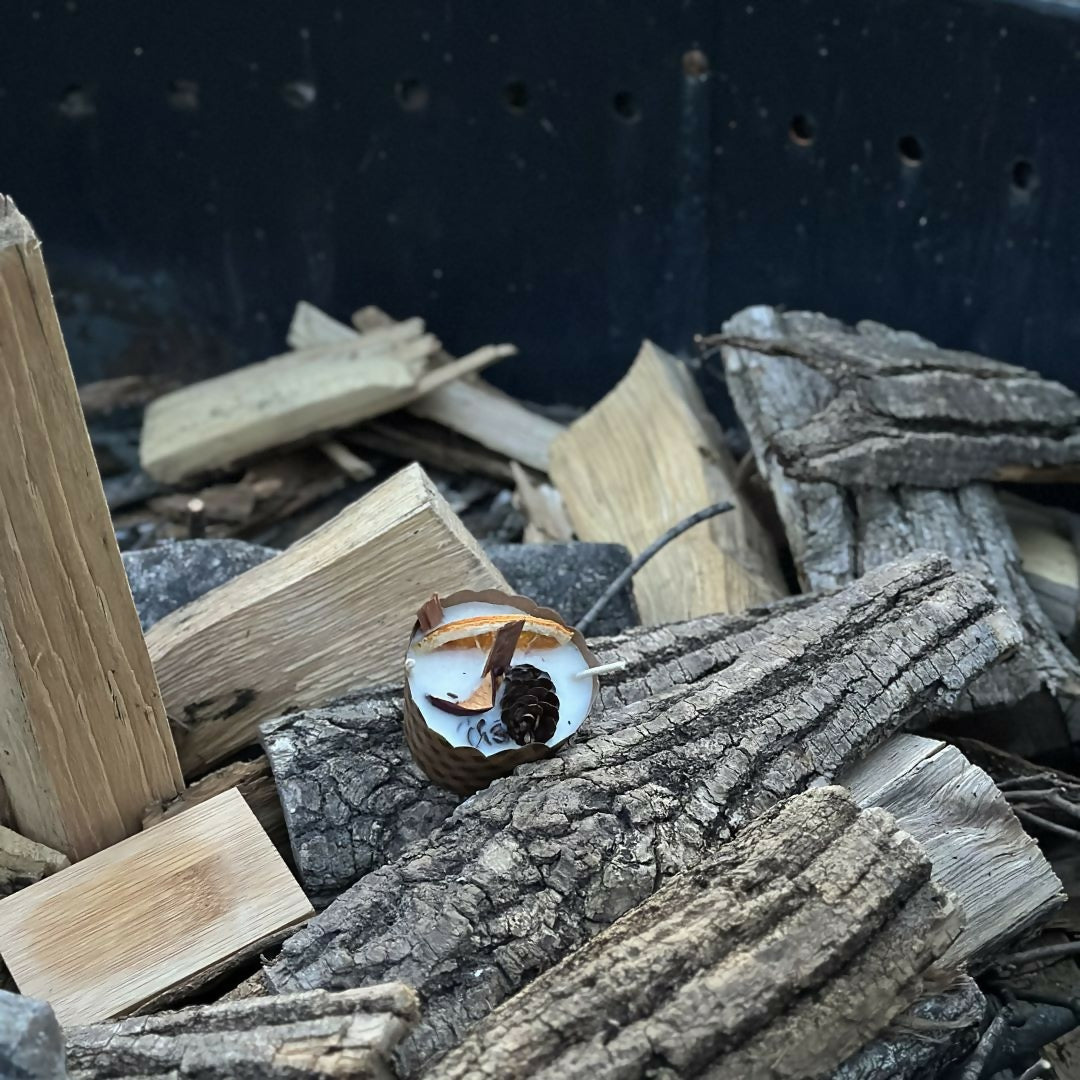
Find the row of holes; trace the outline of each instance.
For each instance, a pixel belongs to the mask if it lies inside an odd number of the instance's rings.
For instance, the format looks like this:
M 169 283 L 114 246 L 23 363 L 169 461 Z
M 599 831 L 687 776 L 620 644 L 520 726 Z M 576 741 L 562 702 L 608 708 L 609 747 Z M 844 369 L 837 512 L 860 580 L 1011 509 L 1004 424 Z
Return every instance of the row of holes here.
M 922 144 L 916 136 L 906 133 L 897 140 L 897 152 L 902 163 L 909 168 L 917 168 L 922 165 L 925 155 Z M 789 127 L 789 139 L 799 147 L 809 147 L 814 143 L 816 136 L 816 129 L 810 118 L 800 113 L 792 118 Z M 1018 159 L 1012 164 L 1010 172 L 1012 185 L 1017 191 L 1024 192 L 1032 190 L 1037 184 L 1037 175 L 1034 165 L 1025 159 Z
M 97 115 L 93 89 L 80 85 L 72 85 L 65 90 L 58 105 L 59 112 L 68 119 L 79 120 Z M 430 92 L 425 83 L 415 78 L 403 78 L 396 83 L 394 89 L 395 98 L 404 110 L 413 112 L 425 110 L 430 100 Z M 199 110 L 199 84 L 193 80 L 177 79 L 169 84 L 166 97 L 168 105 L 176 111 L 193 112 Z M 318 95 L 316 85 L 308 80 L 292 80 L 281 85 L 280 94 L 286 104 L 297 109 L 306 109 L 315 104 Z M 506 83 L 501 92 L 502 103 L 511 113 L 522 114 L 530 103 L 528 85 L 518 79 Z M 635 98 L 629 91 L 619 91 L 612 97 L 612 108 L 616 116 L 630 124 L 640 118 L 640 110 Z
M 405 111 L 419 111 L 426 108 L 430 99 L 428 87 L 420 79 L 406 78 L 395 83 L 394 93 L 399 104 Z M 96 111 L 92 95 L 85 87 L 71 86 L 64 92 L 59 107 L 61 113 L 71 119 L 81 119 L 94 115 Z M 176 79 L 170 83 L 167 96 L 168 105 L 179 111 L 196 111 L 199 106 L 199 85 L 191 80 Z M 293 80 L 282 85 L 281 94 L 287 104 L 298 109 L 306 109 L 315 103 L 318 94 L 315 85 L 307 80 Z M 518 79 L 506 83 L 501 92 L 502 103 L 511 113 L 520 114 L 526 110 L 530 99 L 527 84 Z M 804 113 L 792 117 L 789 127 L 789 136 L 792 142 L 801 147 L 810 147 L 816 140 L 816 129 L 812 120 Z M 897 152 L 904 165 L 913 168 L 921 166 L 924 159 L 924 149 L 916 136 L 906 133 L 897 140 Z M 1031 162 L 1021 159 L 1014 162 L 1011 168 L 1011 182 L 1016 191 L 1029 192 L 1037 183 L 1036 169 Z M 616 116 L 631 124 L 640 118 L 640 109 L 633 95 L 627 91 L 619 91 L 612 98 L 612 108 Z M 684 57 L 684 71 L 689 66 Z

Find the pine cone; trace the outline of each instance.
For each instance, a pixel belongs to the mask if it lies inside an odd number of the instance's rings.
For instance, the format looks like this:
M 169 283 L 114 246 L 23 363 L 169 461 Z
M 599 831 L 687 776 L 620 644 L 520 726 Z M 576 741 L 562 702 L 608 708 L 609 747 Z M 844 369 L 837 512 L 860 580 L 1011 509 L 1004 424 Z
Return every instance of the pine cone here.
M 559 700 L 550 677 L 547 673 L 531 665 L 523 664 L 511 668 L 506 672 L 501 710 L 503 723 L 510 738 L 516 743 L 523 746 L 535 742 L 546 742 L 554 735 L 559 717 Z

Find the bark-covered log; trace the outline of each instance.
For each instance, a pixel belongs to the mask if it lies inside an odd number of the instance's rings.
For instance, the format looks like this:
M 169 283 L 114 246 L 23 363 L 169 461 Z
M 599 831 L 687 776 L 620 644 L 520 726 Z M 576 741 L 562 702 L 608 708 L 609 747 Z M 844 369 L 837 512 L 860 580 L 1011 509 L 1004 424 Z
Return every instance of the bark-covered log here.
M 272 766 L 301 883 L 317 906 L 324 906 L 366 873 L 401 853 L 410 843 L 427 836 L 453 812 L 461 798 L 432 785 L 412 760 L 402 735 L 401 694 L 400 686 L 350 695 L 323 707 L 297 712 L 262 724 L 262 740 Z M 602 663 L 624 660 L 627 669 L 603 677 L 599 705 L 578 738 L 583 741 L 605 729 L 605 712 L 685 686 L 722 670 L 752 643 L 768 635 L 772 619 L 810 604 L 813 598 L 798 597 L 733 616 L 709 616 L 665 627 L 636 628 L 618 636 L 594 640 L 591 645 Z
M 961 921 L 958 907 L 930 878 L 930 864 L 923 851 L 884 810 L 860 811 L 843 788 L 822 788 L 795 796 L 761 818 L 693 871 L 680 874 L 652 897 L 521 991 L 474 1028 L 464 1042 L 423 1074 L 426 1080 L 608 1080 L 657 1073 L 684 1077 L 789 1078 L 826 1075 L 878 1033 L 922 991 L 922 974 L 954 939 Z
M 401 983 L 361 988 L 334 994 L 317 991 L 198 1006 L 174 1012 L 66 1029 L 70 1080 L 283 1080 L 351 1077 L 389 1080 L 394 1075 L 389 1060 L 395 1046 L 418 1018 L 419 1008 L 415 992 Z
M 994 461 L 993 448 L 1015 443 L 999 441 L 992 423 L 1001 410 L 990 410 L 982 430 L 975 415 L 963 435 L 929 438 L 925 429 L 958 401 L 990 406 L 982 395 L 1016 394 L 1017 422 L 1042 397 L 1076 399 L 1063 388 L 1015 368 L 1025 378 L 985 374 L 974 357 L 965 369 L 964 354 L 948 354 L 953 368 L 943 374 L 936 366 L 938 353 L 916 337 L 876 327 L 858 334 L 823 316 L 758 307 L 743 310 L 726 324 L 723 333 L 743 346 L 725 345 L 722 351 L 729 390 L 749 434 L 759 468 L 771 486 L 801 580 L 807 589 L 834 588 L 909 552 L 921 549 L 945 551 L 956 563 L 975 566 L 1005 606 L 1024 627 L 1027 642 L 1018 655 L 975 683 L 960 708 L 1008 705 L 1042 689 L 1058 693 L 1067 706 L 1080 691 L 1080 666 L 1060 641 L 1024 576 L 1015 542 L 994 492 L 984 485 L 963 483 L 988 471 L 957 472 L 956 461 Z M 886 400 L 897 388 L 917 394 L 909 404 L 911 432 L 850 447 L 842 460 L 861 462 L 859 469 L 807 470 L 787 450 L 792 434 L 816 429 L 817 419 L 841 395 L 871 394 L 870 401 Z M 941 388 L 961 378 L 964 394 Z M 1060 418 L 1068 408 L 1061 402 L 1046 415 Z M 914 410 L 920 403 L 930 416 L 918 423 Z M 1037 460 L 1040 450 L 1030 446 L 1023 461 Z M 1064 446 L 1056 436 L 1044 434 L 1049 446 Z
M 944 992 L 918 1002 L 902 1016 L 895 1018 L 886 1032 L 851 1057 L 832 1074 L 831 1080 L 933 1080 L 944 1075 L 947 1068 L 967 1056 L 976 1045 L 986 1005 L 985 998 L 975 982 L 967 976 L 961 976 Z
M 517 989 L 654 892 L 668 875 L 693 867 L 712 849 L 779 799 L 835 775 L 922 709 L 947 699 L 1019 641 L 1019 630 L 981 585 L 937 556 L 914 557 L 868 575 L 836 594 L 776 621 L 770 634 L 722 671 L 680 694 L 665 694 L 606 716 L 604 732 L 517 772 L 468 800 L 428 839 L 362 879 L 289 941 L 265 974 L 274 991 L 346 987 L 360 981 L 400 979 L 416 986 L 425 1001 L 424 1021 L 402 1048 L 406 1071 L 456 1042 L 468 1027 Z
M 1013 478 L 1016 469 L 1080 465 L 1080 397 L 1061 384 L 1043 379 L 1034 372 L 969 353 L 941 349 L 919 336 L 865 321 L 854 327 L 809 311 L 780 314 L 774 308 L 758 307 L 742 311 L 724 326 L 722 335 L 705 341 L 706 347 L 724 342 L 729 375 L 748 354 L 780 376 L 770 380 L 764 392 L 778 397 L 785 381 L 809 385 L 797 395 L 798 412 L 768 434 L 768 449 L 789 476 L 804 481 L 821 481 L 857 488 L 921 485 L 933 488 L 958 486 L 970 481 Z

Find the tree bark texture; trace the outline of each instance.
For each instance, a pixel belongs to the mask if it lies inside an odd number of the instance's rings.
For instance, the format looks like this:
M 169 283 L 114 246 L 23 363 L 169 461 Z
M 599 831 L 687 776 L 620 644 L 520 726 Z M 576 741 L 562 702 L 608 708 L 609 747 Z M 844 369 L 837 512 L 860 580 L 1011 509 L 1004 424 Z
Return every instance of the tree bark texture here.
M 859 811 L 847 791 L 832 786 L 798 794 L 766 814 L 694 870 L 682 874 L 482 1020 L 461 1045 L 423 1074 L 426 1080 L 629 1080 L 649 1074 L 763 1080 L 825 1076 L 874 1036 L 921 992 L 923 973 L 954 939 L 961 921 L 958 907 L 930 878 L 930 863 L 921 849 L 882 809 Z
M 70 1028 L 66 1031 L 69 1074 L 72 1080 L 306 1080 L 352 1077 L 391 1080 L 390 1054 L 419 1016 L 417 995 L 407 985 L 389 984 L 333 993 L 316 991 L 214 1004 L 109 1023 Z
M 872 326 L 855 331 L 823 316 L 756 306 L 739 313 L 724 326 L 723 360 L 728 386 L 751 441 L 758 465 L 773 491 L 802 583 L 808 589 L 834 588 L 909 552 L 921 549 L 943 551 L 959 564 L 974 565 L 1024 629 L 1027 642 L 1017 655 L 974 684 L 960 708 L 983 708 L 1012 704 L 1042 689 L 1059 693 L 1066 708 L 1080 692 L 1080 666 L 1060 641 L 1022 573 L 1019 553 L 998 499 L 990 487 L 966 482 L 994 471 L 975 468 L 980 462 L 1053 460 L 1052 447 L 1080 447 L 1080 435 L 1063 436 L 1061 424 L 1079 400 L 1064 388 L 1023 371 L 963 354 L 943 353 L 914 336 Z M 886 436 L 860 441 L 858 423 L 851 426 L 854 442 L 837 456 L 823 449 L 800 456 L 790 450 L 796 435 L 805 442 L 839 401 L 858 401 L 867 409 L 899 398 L 907 404 L 894 408 L 907 425 Z M 994 423 L 1020 425 L 1036 405 L 1047 409 L 1043 434 L 1004 438 Z M 962 419 L 961 435 L 935 429 L 937 421 L 947 428 L 951 409 Z M 825 468 L 828 461 L 848 463 L 843 467 Z
M 704 344 L 725 343 L 727 372 L 739 371 L 740 357 L 755 356 L 753 363 L 771 368 L 770 376 L 758 384 L 760 392 L 797 409 L 769 434 L 769 447 L 786 474 L 800 481 L 825 482 L 852 488 L 887 488 L 903 485 L 955 487 L 971 481 L 1014 478 L 1016 469 L 1080 465 L 1080 397 L 1058 382 L 1049 381 L 1030 371 L 970 353 L 941 349 L 917 335 L 865 321 L 854 327 L 812 312 L 781 313 L 765 306 L 743 310 L 725 325 L 722 334 Z
M 957 572 L 940 555 L 907 559 L 863 577 L 835 595 L 777 619 L 770 634 L 723 670 L 689 688 L 606 714 L 603 731 L 550 759 L 525 767 L 468 800 L 429 838 L 366 876 L 291 939 L 265 974 L 276 992 L 397 979 L 416 985 L 425 1003 L 424 1020 L 402 1048 L 405 1072 L 457 1042 L 468 1028 L 521 986 L 653 893 L 668 876 L 689 868 L 776 801 L 808 786 L 829 780 L 922 709 L 947 700 L 1020 640 L 1018 628 L 977 581 Z
M 459 797 L 432 785 L 412 760 L 402 735 L 401 687 L 389 687 L 344 697 L 326 707 L 303 710 L 262 724 L 262 741 L 272 767 L 300 879 L 316 906 L 324 906 L 366 873 L 398 855 L 411 843 L 428 836 L 461 802 Z M 607 712 L 683 687 L 725 669 L 744 649 L 768 636 L 774 617 L 809 606 L 813 598 L 798 597 L 734 616 L 714 615 L 664 627 L 637 628 L 620 635 L 591 642 L 601 664 L 622 659 L 627 668 L 602 678 L 600 700 L 579 739 L 583 741 L 605 729 Z

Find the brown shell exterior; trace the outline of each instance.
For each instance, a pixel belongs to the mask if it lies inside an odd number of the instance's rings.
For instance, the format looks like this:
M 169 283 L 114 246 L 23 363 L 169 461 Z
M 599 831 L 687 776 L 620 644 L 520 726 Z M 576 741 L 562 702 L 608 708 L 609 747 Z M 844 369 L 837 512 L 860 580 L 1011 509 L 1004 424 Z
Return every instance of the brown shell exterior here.
M 453 747 L 440 735 L 429 728 L 413 701 L 406 677 L 403 712 L 405 737 L 414 760 L 434 784 L 461 795 L 470 795 L 487 786 L 494 780 L 508 775 L 519 765 L 553 755 L 565 742 L 551 746 L 536 744 L 510 748 L 488 757 L 473 747 Z M 479 591 L 464 590 L 439 598 L 444 607 L 470 602 L 481 602 L 515 607 L 529 615 L 566 624 L 560 615 L 552 609 L 541 607 L 529 598 L 492 589 Z M 572 641 L 589 667 L 598 666 L 598 661 L 587 645 L 583 635 L 575 629 Z M 590 710 L 595 702 L 597 685 L 594 679 Z M 419 627 L 418 622 L 413 629 L 413 635 Z

